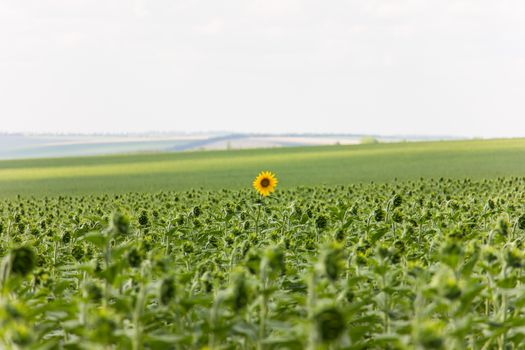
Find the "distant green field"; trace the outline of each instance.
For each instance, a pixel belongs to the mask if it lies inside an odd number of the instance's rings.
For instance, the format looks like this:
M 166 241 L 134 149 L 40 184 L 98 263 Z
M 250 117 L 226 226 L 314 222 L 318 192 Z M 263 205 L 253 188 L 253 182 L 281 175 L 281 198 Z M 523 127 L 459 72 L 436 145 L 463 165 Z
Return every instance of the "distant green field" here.
M 405 180 L 423 177 L 478 178 L 492 178 L 500 176 L 525 176 L 525 139 L 489 140 L 401 143 L 343 146 L 309 147 L 228 151 L 217 151 L 149 154 L 43 159 L 7 161 L 0 162 L 0 197 L 11 197 L 19 194 L 23 196 L 100 194 L 105 193 L 120 193 L 140 191 L 152 192 L 166 190 L 183 190 L 202 187 L 206 189 L 239 188 L 250 186 L 252 179 L 260 170 L 272 170 L 279 176 L 279 187 L 326 184 L 330 185 L 372 181 L 387 182 L 394 179 Z

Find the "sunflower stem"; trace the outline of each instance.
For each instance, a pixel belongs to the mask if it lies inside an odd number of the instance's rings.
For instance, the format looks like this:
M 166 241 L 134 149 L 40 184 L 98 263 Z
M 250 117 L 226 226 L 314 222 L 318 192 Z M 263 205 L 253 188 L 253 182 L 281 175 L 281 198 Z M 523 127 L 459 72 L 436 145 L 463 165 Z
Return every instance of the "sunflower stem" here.
M 259 204 L 258 203 L 258 207 L 256 221 L 256 235 L 259 236 L 259 221 L 260 220 L 261 206 L 263 205 Z

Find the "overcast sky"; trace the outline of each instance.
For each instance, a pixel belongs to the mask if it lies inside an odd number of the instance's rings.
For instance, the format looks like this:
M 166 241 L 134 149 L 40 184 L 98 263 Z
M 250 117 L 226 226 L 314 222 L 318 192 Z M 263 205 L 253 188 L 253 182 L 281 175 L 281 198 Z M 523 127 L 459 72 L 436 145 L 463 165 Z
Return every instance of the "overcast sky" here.
M 328 132 L 481 136 L 525 136 L 525 1 L 495 0 L 216 0 L 0 0 L 0 131 L 75 132 L 202 131 L 221 130 L 245 132 Z

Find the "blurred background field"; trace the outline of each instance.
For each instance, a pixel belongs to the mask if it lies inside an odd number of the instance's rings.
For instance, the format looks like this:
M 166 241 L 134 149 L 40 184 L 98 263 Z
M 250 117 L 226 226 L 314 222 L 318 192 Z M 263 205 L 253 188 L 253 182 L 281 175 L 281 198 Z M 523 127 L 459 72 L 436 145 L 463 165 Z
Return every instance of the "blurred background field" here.
M 128 154 L 124 155 L 8 160 L 0 162 L 0 197 L 57 195 L 112 194 L 138 191 L 153 192 L 167 190 L 187 190 L 193 188 L 216 189 L 226 188 L 231 189 L 249 187 L 254 175 L 264 169 L 275 171 L 280 180 L 280 189 L 304 185 L 330 185 L 372 181 L 379 182 L 441 177 L 456 178 L 469 177 L 475 179 L 525 175 L 525 139 L 506 139 L 502 140 L 486 140 L 382 143 L 372 144 L 236 150 L 222 151 Z
M 39 158 L 46 157 L 63 157 L 133 153 L 170 152 L 204 150 L 221 150 L 267 148 L 330 145 L 344 145 L 364 143 L 411 141 L 422 141 L 458 139 L 450 136 L 414 136 L 410 135 L 394 136 L 346 134 L 263 134 L 216 132 L 186 133 L 164 132 L 145 132 L 143 133 L 76 134 L 34 134 L 20 133 L 16 134 L 0 133 L 0 160 L 7 159 Z

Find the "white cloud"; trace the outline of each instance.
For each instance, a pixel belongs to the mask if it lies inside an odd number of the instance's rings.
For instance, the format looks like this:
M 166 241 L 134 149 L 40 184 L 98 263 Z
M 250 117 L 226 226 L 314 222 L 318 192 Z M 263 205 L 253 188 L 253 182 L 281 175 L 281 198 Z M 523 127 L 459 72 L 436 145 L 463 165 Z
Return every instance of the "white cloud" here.
M 495 136 L 525 134 L 521 89 L 525 83 L 525 3 L 515 0 L 497 2 L 489 0 L 337 0 L 328 2 L 309 0 L 156 0 L 34 0 L 30 1 L 4 0 L 0 2 L 0 130 L 112 131 L 225 129 L 243 131 L 321 131 L 442 134 Z
M 145 0 L 133 0 L 133 11 L 137 17 L 144 17 L 148 15 L 149 15 L 149 11 L 146 9 Z

